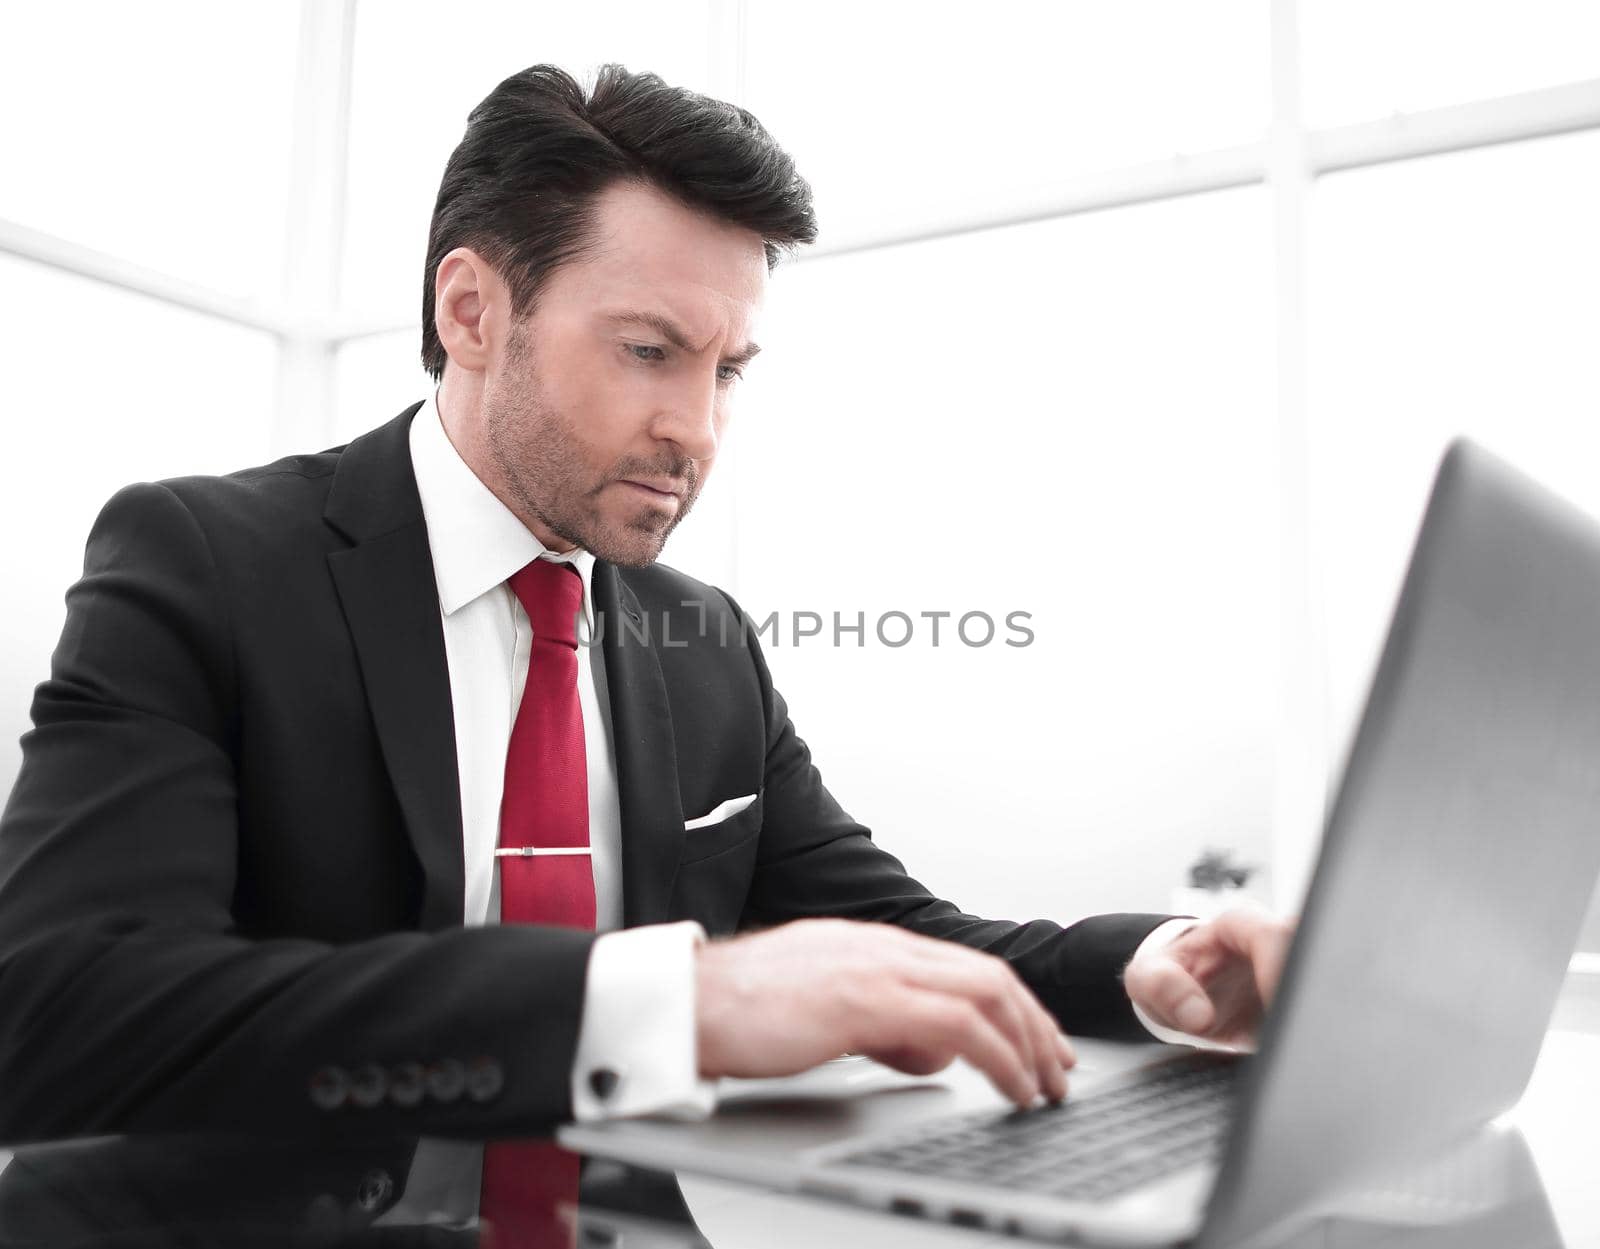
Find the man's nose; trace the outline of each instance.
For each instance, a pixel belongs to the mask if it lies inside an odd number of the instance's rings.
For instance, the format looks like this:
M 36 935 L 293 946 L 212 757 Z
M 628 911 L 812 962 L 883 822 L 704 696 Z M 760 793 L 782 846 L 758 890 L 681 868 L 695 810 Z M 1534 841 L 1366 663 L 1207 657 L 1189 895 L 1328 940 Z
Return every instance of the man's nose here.
M 701 461 L 713 459 L 718 447 L 718 392 L 714 377 L 710 379 L 695 378 L 676 388 L 658 417 L 653 432 L 657 438 L 678 444 L 685 456 Z

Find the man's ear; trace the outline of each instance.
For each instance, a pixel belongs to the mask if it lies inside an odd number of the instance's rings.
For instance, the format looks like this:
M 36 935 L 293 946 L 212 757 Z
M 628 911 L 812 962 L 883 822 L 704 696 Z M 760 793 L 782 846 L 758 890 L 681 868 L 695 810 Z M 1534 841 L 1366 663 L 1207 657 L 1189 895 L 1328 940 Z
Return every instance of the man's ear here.
M 481 255 L 469 248 L 459 246 L 441 260 L 435 275 L 434 319 L 437 332 L 449 359 L 465 371 L 486 372 L 496 350 L 501 346 L 509 316 L 509 291 L 494 270 Z

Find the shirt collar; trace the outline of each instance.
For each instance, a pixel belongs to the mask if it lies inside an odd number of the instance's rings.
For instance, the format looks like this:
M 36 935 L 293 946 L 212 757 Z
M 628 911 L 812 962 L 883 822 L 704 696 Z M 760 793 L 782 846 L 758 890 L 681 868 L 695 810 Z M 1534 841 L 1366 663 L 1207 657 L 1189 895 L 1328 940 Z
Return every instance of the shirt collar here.
M 574 565 L 583 582 L 583 617 L 592 636 L 594 625 L 592 578 L 595 556 L 581 547 L 565 553 L 549 552 L 532 532 L 506 507 L 463 460 L 443 428 L 434 391 L 415 414 L 410 429 L 410 451 L 430 547 L 441 608 L 447 617 L 503 582 L 537 557 Z

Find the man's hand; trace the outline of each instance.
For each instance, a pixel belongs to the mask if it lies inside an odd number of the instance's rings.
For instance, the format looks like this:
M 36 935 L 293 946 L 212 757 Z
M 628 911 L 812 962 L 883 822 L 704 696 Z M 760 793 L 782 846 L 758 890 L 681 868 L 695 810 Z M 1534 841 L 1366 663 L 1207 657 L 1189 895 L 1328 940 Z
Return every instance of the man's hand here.
M 1123 976 L 1129 998 L 1158 1024 L 1235 1048 L 1252 1048 L 1262 1018 L 1276 990 L 1295 925 L 1255 910 L 1231 910 L 1186 932 L 1165 946 L 1135 957 Z
M 698 951 L 696 974 L 697 1043 L 701 1076 L 771 1077 L 797 1073 L 846 1052 L 860 1053 L 905 1072 L 922 1075 L 940 1071 L 959 1055 L 986 1074 L 1001 1092 L 1021 1106 L 1031 1104 L 1040 1093 L 1055 1102 L 1066 1094 L 1065 1070 L 1077 1061 L 1052 1017 L 1002 959 L 946 941 L 916 935 L 889 925 L 828 919 L 798 921 L 749 936 L 709 943 Z

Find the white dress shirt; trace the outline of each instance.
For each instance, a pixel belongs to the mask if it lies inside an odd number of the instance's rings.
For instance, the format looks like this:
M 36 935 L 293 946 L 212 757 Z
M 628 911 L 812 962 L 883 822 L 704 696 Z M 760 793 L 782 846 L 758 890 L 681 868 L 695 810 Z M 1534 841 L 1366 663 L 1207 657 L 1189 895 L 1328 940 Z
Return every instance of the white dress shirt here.
M 714 1105 L 714 1082 L 698 1078 L 694 1023 L 694 948 L 706 935 L 693 921 L 621 930 L 623 903 L 620 810 L 603 650 L 592 643 L 596 623 L 591 589 L 595 557 L 587 551 L 550 552 L 477 477 L 448 440 L 433 395 L 428 398 L 411 422 L 410 449 L 435 572 L 452 697 L 462 815 L 464 879 L 463 916 L 467 925 L 499 922 L 499 820 L 507 750 L 528 673 L 531 630 L 525 611 L 505 581 L 536 557 L 573 564 L 583 581 L 577 684 L 585 739 L 591 860 L 595 889 L 597 938 L 591 955 L 571 1084 L 575 1117 L 581 1121 L 639 1113 L 707 1114 Z M 587 1077 L 602 1067 L 620 1076 L 614 1092 L 602 1103 Z

